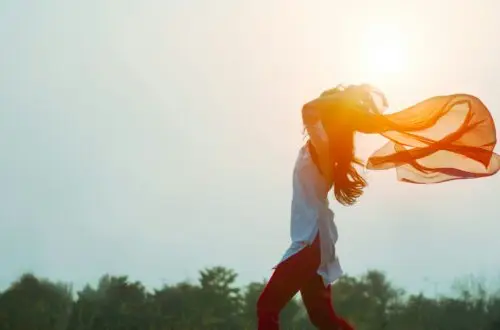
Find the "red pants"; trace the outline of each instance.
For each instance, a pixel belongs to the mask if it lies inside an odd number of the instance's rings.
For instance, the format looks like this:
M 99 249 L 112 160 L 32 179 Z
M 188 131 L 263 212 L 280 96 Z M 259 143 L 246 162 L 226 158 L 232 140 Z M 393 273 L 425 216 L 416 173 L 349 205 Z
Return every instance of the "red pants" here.
M 326 288 L 323 282 L 322 277 L 317 274 L 317 270 L 320 263 L 320 254 L 319 239 L 317 236 L 313 244 L 304 248 L 299 252 L 293 255 L 278 265 L 266 286 L 261 294 L 257 303 L 258 330 L 279 330 L 279 314 L 282 309 L 295 295 L 299 290 L 311 323 L 317 328 L 323 330 L 354 330 L 344 320 L 337 316 L 333 308 L 331 298 L 331 288 L 329 284 Z

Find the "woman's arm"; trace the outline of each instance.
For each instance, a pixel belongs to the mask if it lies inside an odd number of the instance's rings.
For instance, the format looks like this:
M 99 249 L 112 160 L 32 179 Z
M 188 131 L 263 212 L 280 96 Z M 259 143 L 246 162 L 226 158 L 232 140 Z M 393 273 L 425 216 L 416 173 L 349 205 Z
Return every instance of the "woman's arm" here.
M 304 125 L 308 133 L 310 140 L 314 147 L 317 153 L 320 170 L 329 185 L 332 181 L 332 162 L 330 152 L 330 147 L 327 133 L 326 132 L 321 121 L 321 109 L 317 107 L 311 106 L 311 104 L 306 104 L 302 110 L 302 116 Z
M 305 105 L 303 109 L 308 109 L 311 113 L 316 112 L 319 117 L 328 117 L 328 120 L 335 120 L 340 125 L 346 125 L 351 126 L 352 130 L 368 134 L 375 133 L 381 133 L 390 130 L 395 124 L 390 121 L 387 117 L 371 110 L 370 108 L 376 105 L 363 102 L 362 91 L 353 88 L 352 90 L 348 90 L 337 93 L 316 98 Z

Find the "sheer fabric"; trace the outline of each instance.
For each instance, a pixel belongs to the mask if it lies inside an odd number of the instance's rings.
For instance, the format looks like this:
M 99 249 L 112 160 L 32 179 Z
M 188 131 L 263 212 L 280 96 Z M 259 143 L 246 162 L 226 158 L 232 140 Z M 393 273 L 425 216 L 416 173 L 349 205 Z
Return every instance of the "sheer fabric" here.
M 332 94 L 326 92 L 313 102 L 321 107 L 336 110 L 326 112 L 339 124 L 364 133 L 381 134 L 390 141 L 371 154 L 366 165 L 367 169 L 378 170 L 396 169 L 398 181 L 424 184 L 437 183 L 459 179 L 467 179 L 491 176 L 500 170 L 500 156 L 493 151 L 496 144 L 496 130 L 493 118 L 487 107 L 477 97 L 466 94 L 457 94 L 432 97 L 400 111 L 389 114 L 383 114 L 387 106 L 387 101 L 381 92 L 364 84 Z

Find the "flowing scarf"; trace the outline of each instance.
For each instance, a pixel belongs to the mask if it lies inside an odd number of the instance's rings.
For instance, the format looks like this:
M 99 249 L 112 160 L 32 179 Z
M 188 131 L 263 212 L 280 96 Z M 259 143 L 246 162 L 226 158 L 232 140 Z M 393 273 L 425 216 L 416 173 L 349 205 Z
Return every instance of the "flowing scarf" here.
M 493 151 L 496 144 L 496 129 L 491 113 L 478 97 L 466 94 L 457 94 L 431 97 L 401 111 L 389 114 L 383 114 L 388 106 L 385 96 L 377 89 L 368 85 L 361 85 L 327 91 L 314 101 L 320 106 L 334 111 L 326 111 L 341 125 L 348 125 L 353 130 L 364 133 L 380 134 L 388 139 L 387 143 L 371 154 L 366 165 L 367 169 L 379 170 L 396 169 L 398 180 L 405 182 L 423 184 L 438 183 L 452 180 L 477 178 L 491 176 L 500 170 L 500 156 Z

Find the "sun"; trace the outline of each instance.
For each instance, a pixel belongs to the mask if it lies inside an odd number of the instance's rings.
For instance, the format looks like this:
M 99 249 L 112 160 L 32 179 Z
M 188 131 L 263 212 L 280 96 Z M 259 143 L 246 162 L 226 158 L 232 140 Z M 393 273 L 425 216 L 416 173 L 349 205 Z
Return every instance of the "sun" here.
M 405 72 L 408 67 L 408 59 L 407 48 L 405 42 L 405 38 L 396 26 L 386 25 L 371 25 L 366 27 L 362 41 L 362 64 L 364 73 L 372 80 L 384 80 L 400 76 Z

